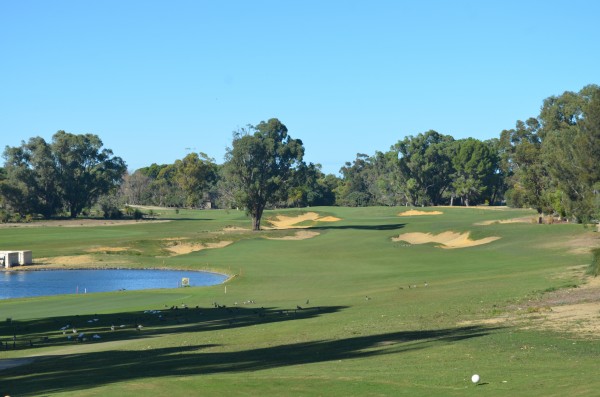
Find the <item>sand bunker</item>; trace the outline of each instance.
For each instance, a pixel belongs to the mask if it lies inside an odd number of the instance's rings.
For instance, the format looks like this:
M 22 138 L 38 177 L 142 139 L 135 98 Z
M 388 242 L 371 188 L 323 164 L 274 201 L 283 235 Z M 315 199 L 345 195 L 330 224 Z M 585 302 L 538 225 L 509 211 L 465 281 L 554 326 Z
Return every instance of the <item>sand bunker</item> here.
M 441 215 L 444 213 L 440 211 L 428 211 L 412 210 L 408 210 L 410 211 L 405 211 L 398 214 L 398 216 L 414 216 L 433 215 Z
M 331 216 L 325 216 L 327 217 L 317 218 L 317 221 L 322 222 L 336 222 L 341 220 L 342 219 Z
M 392 239 L 394 241 L 405 241 L 411 244 L 440 243 L 440 248 L 450 249 L 470 247 L 489 243 L 500 238 L 501 237 L 489 237 L 478 240 L 471 240 L 469 237 L 470 233 L 460 233 L 447 231 L 436 235 L 428 233 L 418 233 L 420 232 L 402 234 L 397 237 Z
M 169 245 L 166 249 L 174 256 L 178 255 L 182 255 L 207 249 L 223 248 L 233 243 L 232 241 L 221 241 L 214 243 L 194 243 L 180 242 L 175 244 Z
M 307 228 L 311 226 L 298 226 L 298 224 L 306 221 L 327 222 L 335 222 L 341 219 L 330 216 L 320 218 L 318 213 L 313 212 L 309 212 L 302 215 L 291 217 L 286 216 L 282 215 L 278 215 L 275 219 L 269 219 L 268 222 L 272 225 L 271 229 L 278 229 L 301 228 Z
M 318 232 L 310 231 L 306 231 L 302 230 L 297 232 L 293 235 L 292 236 L 276 237 L 267 237 L 267 239 L 272 240 L 303 240 L 315 237 L 319 235 L 319 233 Z

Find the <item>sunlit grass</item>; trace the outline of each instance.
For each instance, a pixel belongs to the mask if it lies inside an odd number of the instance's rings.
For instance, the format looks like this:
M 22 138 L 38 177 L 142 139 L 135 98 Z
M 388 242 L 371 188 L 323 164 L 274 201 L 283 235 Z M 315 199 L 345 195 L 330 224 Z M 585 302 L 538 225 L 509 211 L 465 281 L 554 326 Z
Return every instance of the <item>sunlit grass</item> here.
M 324 208 L 269 212 L 266 216 L 281 214 L 291 216 L 310 211 L 342 219 L 337 222 L 319 223 L 310 229 L 320 234 L 310 239 L 294 241 L 269 240 L 263 237 L 287 235 L 289 231 L 249 232 L 250 221 L 239 211 L 159 211 L 158 218 L 170 218 L 171 222 L 85 228 L 56 228 L 0 229 L 1 244 L 33 250 L 35 257 L 80 255 L 98 247 L 129 247 L 136 254 L 92 253 L 103 264 L 125 259 L 130 267 L 162 267 L 214 270 L 236 276 L 225 285 L 183 289 L 121 292 L 9 300 L 0 302 L 0 338 L 8 343 L 16 332 L 21 347 L 1 351 L 1 358 L 43 356 L 31 364 L 2 371 L 1 393 L 16 395 L 193 395 L 202 391 L 202 395 L 461 395 L 479 393 L 492 395 L 585 395 L 599 387 L 594 370 L 599 351 L 598 343 L 561 334 L 521 328 L 510 324 L 479 325 L 475 322 L 504 313 L 504 307 L 541 291 L 560 288 L 580 282 L 556 277 L 572 267 L 589 263 L 589 255 L 568 254 L 564 241 L 589 232 L 577 225 L 538 225 L 527 223 L 476 225 L 480 221 L 523 217 L 531 213 L 519 210 L 443 209 L 444 215 L 397 217 L 404 208 Z M 435 248 L 435 244 L 413 245 L 393 242 L 391 238 L 407 232 L 438 233 L 449 230 L 471 233 L 474 238 L 497 236 L 501 239 L 478 247 L 450 250 Z M 164 250 L 166 238 L 204 242 L 230 240 L 232 245 L 174 256 Z M 77 344 L 59 329 L 70 322 L 88 335 L 98 334 L 101 338 Z M 480 373 L 483 385 L 476 386 L 469 382 L 472 373 Z M 152 313 L 147 310 L 161 310 L 163 319 Z M 587 382 L 576 381 L 583 375 Z

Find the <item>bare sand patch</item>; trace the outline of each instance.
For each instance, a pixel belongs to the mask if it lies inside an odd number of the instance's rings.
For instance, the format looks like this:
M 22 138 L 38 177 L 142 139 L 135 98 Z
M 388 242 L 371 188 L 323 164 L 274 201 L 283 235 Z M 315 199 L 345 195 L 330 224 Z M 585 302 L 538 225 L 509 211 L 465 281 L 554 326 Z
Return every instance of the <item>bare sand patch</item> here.
M 418 232 L 402 234 L 395 238 L 392 238 L 393 241 L 405 241 L 411 244 L 440 243 L 441 245 L 437 247 L 448 249 L 462 248 L 476 246 L 486 244 L 499 239 L 501 237 L 489 237 L 477 240 L 470 239 L 470 233 L 460 233 L 448 231 L 435 235 L 428 233 L 422 233 Z
M 232 241 L 220 241 L 213 243 L 184 243 L 180 242 L 176 244 L 169 245 L 166 249 L 174 256 L 178 255 L 182 255 L 207 249 L 211 249 L 222 248 L 227 246 L 233 243 Z
M 89 249 L 86 251 L 92 253 L 117 252 L 122 252 L 127 251 L 131 248 L 129 247 L 97 247 Z
M 40 258 L 36 259 L 34 265 L 47 265 L 54 266 L 59 265 L 72 267 L 75 266 L 93 265 L 97 264 L 97 260 L 91 255 L 73 255 L 71 256 L 60 256 L 44 258 Z M 119 263 L 126 263 L 123 261 L 119 261 Z
M 303 240 L 312 238 L 318 236 L 320 233 L 312 231 L 300 230 L 302 231 L 297 231 L 294 235 L 290 236 L 278 237 L 267 237 L 267 239 L 272 240 Z
M 583 234 L 568 239 L 554 240 L 548 241 L 539 245 L 542 248 L 554 249 L 558 248 L 572 254 L 589 255 L 593 249 L 600 248 L 600 233 L 590 231 Z
M 473 225 L 484 226 L 495 224 L 502 224 L 525 223 L 537 223 L 537 218 L 535 217 L 520 217 L 518 218 L 507 219 L 501 220 L 491 220 L 479 222 L 478 222 Z
M 314 212 L 309 212 L 298 216 L 290 217 L 282 215 L 279 215 L 272 219 L 266 220 L 272 225 L 271 229 L 278 229 L 301 228 L 307 228 L 310 226 L 299 226 L 298 224 L 306 221 L 329 222 L 335 222 L 341 219 L 330 216 L 324 217 L 321 218 L 318 213 Z
M 434 215 L 441 215 L 444 213 L 440 211 L 430 211 L 410 210 L 402 212 L 397 215 L 400 216 L 413 216 Z
M 566 248 L 569 253 L 580 254 L 589 254 L 592 250 L 596 248 L 600 248 L 600 234 L 593 232 L 588 232 L 583 235 L 575 237 L 569 240 L 563 242 L 557 243 L 561 246 Z
M 507 307 L 507 313 L 499 317 L 465 322 L 460 325 L 475 324 L 497 324 L 506 323 L 528 329 L 550 330 L 568 333 L 578 336 L 597 339 L 600 334 L 600 277 L 588 277 L 581 286 L 574 288 L 566 288 L 546 293 L 536 299 L 529 299 L 518 304 Z
M 339 218 L 331 216 L 327 216 L 325 217 L 317 218 L 317 221 L 322 222 L 336 222 L 341 220 L 341 218 Z

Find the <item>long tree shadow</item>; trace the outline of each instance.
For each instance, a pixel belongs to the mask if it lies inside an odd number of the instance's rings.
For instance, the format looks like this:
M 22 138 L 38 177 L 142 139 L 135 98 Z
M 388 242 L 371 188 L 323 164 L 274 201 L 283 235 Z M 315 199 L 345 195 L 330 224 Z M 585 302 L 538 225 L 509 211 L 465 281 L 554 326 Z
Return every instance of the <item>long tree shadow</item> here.
M 346 229 L 365 230 L 371 230 L 384 231 L 397 230 L 405 227 L 407 225 L 404 223 L 396 223 L 392 224 L 388 224 L 366 225 L 327 225 L 310 227 L 307 229 L 314 230 L 328 230 L 333 229 L 342 230 Z
M 0 350 L 30 350 L 33 354 L 37 348 L 72 345 L 76 343 L 91 343 L 98 344 L 129 339 L 146 338 L 160 335 L 187 332 L 202 332 L 250 326 L 260 324 L 307 319 L 337 312 L 346 308 L 345 306 L 296 307 L 288 309 L 265 308 L 250 305 L 226 307 L 215 302 L 212 307 L 207 308 L 180 306 L 174 306 L 135 312 L 65 316 L 21 321 L 8 320 L 0 325 Z
M 253 371 L 295 365 L 321 362 L 325 361 L 355 359 L 386 354 L 399 354 L 467 339 L 485 336 L 495 329 L 476 326 L 460 328 L 399 332 L 332 340 L 320 340 L 230 352 L 210 352 L 204 350 L 218 346 L 208 344 L 202 345 L 169 347 L 149 350 L 139 350 L 131 351 L 115 350 L 41 358 L 32 364 L 5 371 L 3 375 L 7 389 L 2 391 L 17 395 L 27 396 L 58 392 L 71 392 L 123 381 L 161 377 Z

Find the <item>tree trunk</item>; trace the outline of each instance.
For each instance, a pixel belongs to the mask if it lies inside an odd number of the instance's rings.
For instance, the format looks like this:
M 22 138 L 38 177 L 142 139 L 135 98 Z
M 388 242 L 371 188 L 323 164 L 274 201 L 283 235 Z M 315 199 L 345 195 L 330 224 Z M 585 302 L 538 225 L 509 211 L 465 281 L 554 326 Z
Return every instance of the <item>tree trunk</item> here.
M 259 207 L 254 209 L 251 214 L 253 226 L 252 230 L 254 231 L 258 231 L 260 230 L 260 226 L 261 220 L 263 214 L 264 208 L 259 206 Z
M 260 223 L 261 219 L 260 218 L 256 216 L 252 216 L 253 228 L 252 230 L 255 231 L 259 231 L 260 229 Z

